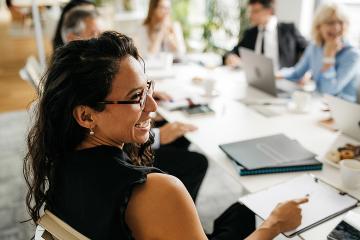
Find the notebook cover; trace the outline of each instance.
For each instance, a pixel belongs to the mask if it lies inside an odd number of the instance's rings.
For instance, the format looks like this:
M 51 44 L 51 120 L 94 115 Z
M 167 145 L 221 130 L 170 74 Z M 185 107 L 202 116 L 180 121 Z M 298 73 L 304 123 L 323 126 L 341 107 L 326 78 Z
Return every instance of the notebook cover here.
M 238 164 L 243 167 L 240 172 L 241 175 L 268 173 L 282 172 L 297 171 L 318 170 L 322 168 L 322 163 L 315 159 L 315 154 L 307 150 L 295 140 L 290 139 L 281 133 L 276 135 L 273 135 L 249 140 L 220 145 L 219 147 L 233 160 Z
M 241 176 L 254 175 L 262 174 L 281 173 L 291 172 L 308 171 L 322 170 L 322 165 L 319 161 L 319 164 L 317 165 L 298 166 L 288 167 L 270 168 L 258 169 L 254 170 L 250 170 L 244 169 L 245 168 L 240 169 L 239 173 Z

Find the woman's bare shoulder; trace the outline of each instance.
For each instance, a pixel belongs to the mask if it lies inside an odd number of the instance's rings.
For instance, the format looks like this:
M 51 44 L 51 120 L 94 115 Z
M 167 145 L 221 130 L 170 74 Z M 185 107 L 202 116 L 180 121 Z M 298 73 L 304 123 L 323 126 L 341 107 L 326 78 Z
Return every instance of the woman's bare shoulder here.
M 203 231 L 193 202 L 188 192 L 180 180 L 173 176 L 165 174 L 153 173 L 148 175 L 146 183 L 135 188 L 129 202 L 126 214 L 126 221 L 136 239 L 147 239 L 151 238 L 160 239 L 207 239 Z

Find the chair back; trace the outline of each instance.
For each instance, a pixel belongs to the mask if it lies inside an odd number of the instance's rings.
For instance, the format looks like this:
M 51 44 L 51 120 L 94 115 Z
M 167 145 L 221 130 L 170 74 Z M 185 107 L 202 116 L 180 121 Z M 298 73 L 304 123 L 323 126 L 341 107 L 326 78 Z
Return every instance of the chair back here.
M 28 81 L 38 92 L 41 89 L 40 82 L 43 71 L 38 61 L 34 56 L 30 56 L 27 60 L 25 66 L 21 69 L 19 73 L 21 78 L 26 81 Z
M 69 225 L 64 222 L 49 211 L 47 210 L 46 209 L 44 215 L 40 218 L 38 222 L 38 226 L 36 229 L 35 240 L 88 240 L 90 239 L 86 237 L 74 229 Z

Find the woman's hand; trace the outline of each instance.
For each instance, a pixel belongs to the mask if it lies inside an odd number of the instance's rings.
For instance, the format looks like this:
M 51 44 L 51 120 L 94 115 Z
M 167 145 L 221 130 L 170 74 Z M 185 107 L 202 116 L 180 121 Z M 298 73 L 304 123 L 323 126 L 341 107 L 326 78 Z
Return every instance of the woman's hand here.
M 269 217 L 264 223 L 264 225 L 268 224 L 276 229 L 277 229 L 278 233 L 289 231 L 294 229 L 300 225 L 301 223 L 302 216 L 301 215 L 301 210 L 300 205 L 305 203 L 309 201 L 307 197 L 299 199 L 293 200 L 278 204 L 278 206 L 274 209 Z
M 323 66 L 321 69 L 322 72 L 324 72 L 334 65 L 335 63 L 335 59 L 336 53 L 342 49 L 343 45 L 342 41 L 340 37 L 336 37 L 332 39 L 326 41 L 324 45 L 324 53 Z
M 335 57 L 336 53 L 342 49 L 343 45 L 342 41 L 340 37 L 337 37 L 330 40 L 327 40 L 324 45 L 324 57 L 331 58 Z
M 178 50 L 179 44 L 177 40 L 177 38 L 174 27 L 174 24 L 171 19 L 170 16 L 166 18 L 165 19 L 162 24 L 163 25 L 164 37 L 164 38 L 167 42 L 168 43 L 171 50 L 171 51 L 175 52 Z
M 161 27 L 161 31 L 165 36 L 172 32 L 173 26 L 173 22 L 172 24 L 171 17 L 169 16 L 168 16 L 164 17 L 164 18 L 160 24 Z
M 284 79 L 284 78 L 281 72 L 279 71 L 278 70 L 275 74 L 275 79 L 278 80 Z
M 152 32 L 149 34 L 150 38 L 150 45 L 148 49 L 149 53 L 152 54 L 156 54 L 160 52 L 162 43 L 165 41 L 169 44 L 171 49 L 175 51 L 177 50 L 177 45 L 175 33 L 173 24 L 169 15 L 160 22 L 157 30 Z
M 225 65 L 233 67 L 239 66 L 240 64 L 240 57 L 235 54 L 228 54 L 230 55 L 226 56 L 225 61 Z
M 278 204 L 275 208 L 270 215 L 259 228 L 248 237 L 247 236 L 246 240 L 269 240 L 275 238 L 279 233 L 293 230 L 301 224 L 302 215 L 301 217 L 301 210 L 299 206 L 301 204 L 303 204 L 309 201 L 307 197 L 299 199 L 293 200 Z
M 171 123 L 168 123 L 163 126 L 159 128 L 160 132 L 160 143 L 163 144 L 168 144 L 174 141 L 188 132 L 194 131 L 197 130 L 197 127 L 191 124 L 187 124 L 179 122 L 175 122 Z

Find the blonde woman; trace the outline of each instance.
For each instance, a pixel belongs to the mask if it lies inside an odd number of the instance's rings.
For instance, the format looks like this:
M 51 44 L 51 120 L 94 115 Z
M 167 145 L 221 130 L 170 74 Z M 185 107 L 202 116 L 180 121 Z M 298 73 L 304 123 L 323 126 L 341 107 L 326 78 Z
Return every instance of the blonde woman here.
M 317 91 L 338 96 L 350 101 L 356 101 L 356 89 L 359 81 L 360 71 L 360 55 L 358 50 L 349 44 L 349 43 L 344 37 L 349 24 L 348 18 L 342 7 L 336 4 L 330 3 L 319 7 L 314 19 L 312 30 L 313 43 L 308 46 L 303 56 L 300 60 L 293 68 L 287 69 L 283 69 L 280 73 L 281 77 L 295 81 L 301 81 L 306 72 L 311 71 L 312 79 L 316 82 Z
M 148 14 L 143 24 L 140 28 L 137 35 L 137 45 L 139 49 L 141 54 L 145 56 L 151 55 L 155 55 L 161 52 L 168 52 L 172 53 L 176 56 L 180 56 L 184 54 L 186 50 L 182 30 L 180 24 L 177 22 L 172 22 L 171 17 L 171 4 L 170 0 L 150 0 L 149 5 Z

